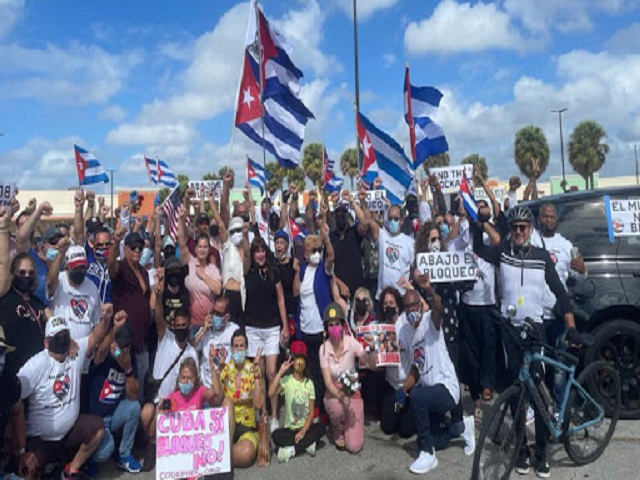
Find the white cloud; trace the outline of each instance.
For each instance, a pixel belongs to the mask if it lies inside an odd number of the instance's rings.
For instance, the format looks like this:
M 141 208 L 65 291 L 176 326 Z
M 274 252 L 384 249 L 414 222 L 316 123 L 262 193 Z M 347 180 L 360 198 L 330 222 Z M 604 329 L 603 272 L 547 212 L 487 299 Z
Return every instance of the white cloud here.
M 122 121 L 126 118 L 127 114 L 125 109 L 118 105 L 110 105 L 102 110 L 99 114 L 98 117 L 99 120 L 118 122 Z
M 488 49 L 508 49 L 523 50 L 526 46 L 526 42 L 512 23 L 510 16 L 493 3 L 483 4 L 457 3 L 451 0 L 446 0 L 436 7 L 431 17 L 420 21 L 409 23 L 405 31 L 404 41 L 405 49 L 411 54 L 466 52 L 476 52 Z
M 9 34 L 15 24 L 21 16 L 24 8 L 25 0 L 0 0 L 0 39 Z
M 384 68 L 388 68 L 394 65 L 395 64 L 397 59 L 395 54 L 392 53 L 382 54 L 382 60 L 383 66 Z
M 357 4 L 357 12 L 358 20 L 366 20 L 378 11 L 384 10 L 394 6 L 398 3 L 398 0 L 361 0 Z M 353 18 L 353 0 L 334 0 L 338 7 L 351 18 Z
M 640 51 L 640 23 L 635 23 L 616 32 L 606 44 L 607 50 L 616 53 L 634 53 Z

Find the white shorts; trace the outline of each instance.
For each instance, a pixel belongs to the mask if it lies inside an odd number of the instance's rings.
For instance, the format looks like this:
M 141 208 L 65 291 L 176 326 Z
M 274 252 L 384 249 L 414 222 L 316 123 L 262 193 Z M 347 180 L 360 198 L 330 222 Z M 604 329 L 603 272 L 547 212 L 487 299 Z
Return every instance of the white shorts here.
M 264 356 L 278 355 L 279 353 L 280 327 L 262 328 L 258 328 L 247 326 L 245 330 L 248 339 L 247 352 L 247 357 L 255 357 L 259 347 L 262 347 Z

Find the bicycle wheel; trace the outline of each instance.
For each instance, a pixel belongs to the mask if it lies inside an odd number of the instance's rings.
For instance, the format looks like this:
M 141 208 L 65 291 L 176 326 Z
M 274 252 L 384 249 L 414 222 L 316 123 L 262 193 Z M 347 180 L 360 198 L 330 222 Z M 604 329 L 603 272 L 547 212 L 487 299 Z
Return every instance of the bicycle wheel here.
M 566 433 L 564 439 L 564 447 L 571 460 L 578 465 L 591 463 L 601 456 L 608 444 L 614 432 L 620 414 L 621 394 L 619 374 L 611 364 L 603 361 L 593 363 L 586 367 L 578 377 L 577 381 L 607 413 L 598 423 L 580 430 L 571 435 Z M 567 403 L 564 424 L 565 428 L 580 426 L 597 418 L 599 414 L 596 405 L 581 392 L 573 386 L 570 391 Z
M 482 421 L 481 431 L 476 447 L 473 464 L 472 480 L 482 480 L 486 479 L 497 480 L 508 479 L 516 461 L 525 434 L 525 409 L 522 405 L 524 401 L 524 389 L 519 383 L 510 387 L 501 394 Z

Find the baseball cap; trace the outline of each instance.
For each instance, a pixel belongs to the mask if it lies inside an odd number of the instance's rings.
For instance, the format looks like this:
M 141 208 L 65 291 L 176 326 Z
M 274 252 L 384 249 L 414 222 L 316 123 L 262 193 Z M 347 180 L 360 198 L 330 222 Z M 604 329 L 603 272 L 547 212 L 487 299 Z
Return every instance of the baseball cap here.
M 284 229 L 279 229 L 274 235 L 274 241 L 280 238 L 280 239 L 284 239 L 288 244 L 290 240 L 289 237 L 289 236 L 286 231 L 282 230 Z
M 103 225 L 102 222 L 99 217 L 90 217 L 86 222 L 86 229 L 89 234 L 95 233 L 97 229 L 101 227 Z
M 59 227 L 52 226 L 46 227 L 46 229 L 42 238 L 45 243 L 53 244 L 57 243 L 58 240 L 64 236 Z
M 333 302 L 327 306 L 324 312 L 323 321 L 325 323 L 335 319 L 344 320 L 345 316 L 344 312 L 341 306 L 337 302 Z
M 242 228 L 244 224 L 244 220 L 240 217 L 233 217 L 230 222 L 229 227 L 229 231 L 240 229 L 242 229 Z
M 49 318 L 46 325 L 45 330 L 45 337 L 52 337 L 61 332 L 65 330 L 70 330 L 66 319 L 60 316 L 54 316 Z
M 302 356 L 307 357 L 307 348 L 305 343 L 301 341 L 297 340 L 293 341 L 291 345 L 290 350 L 291 355 L 298 356 Z
M 2 326 L 0 326 L 0 347 L 4 348 L 6 353 L 10 353 L 14 351 L 15 347 L 7 345 L 4 333 L 4 330 Z
M 175 243 L 172 238 L 168 235 L 166 235 L 163 239 L 162 245 L 162 249 L 166 248 L 168 246 L 174 247 L 176 246 Z
M 207 225 L 209 224 L 210 220 L 207 214 L 205 213 L 201 213 L 197 216 L 196 221 L 196 225 L 202 224 L 203 223 L 207 223 Z
M 165 259 L 164 263 L 164 267 L 165 271 L 177 269 L 178 270 L 182 268 L 182 264 L 180 260 L 176 257 L 170 257 Z
M 136 232 L 130 232 L 125 238 L 124 244 L 128 247 L 132 247 L 136 245 L 144 245 L 144 241 L 140 234 Z
M 82 266 L 86 267 L 88 264 L 85 249 L 81 246 L 75 245 L 69 247 L 65 254 L 65 261 L 67 266 L 70 271 L 78 267 Z
M 132 346 L 132 334 L 129 325 L 125 324 L 115 333 L 115 340 L 120 348 L 126 348 Z

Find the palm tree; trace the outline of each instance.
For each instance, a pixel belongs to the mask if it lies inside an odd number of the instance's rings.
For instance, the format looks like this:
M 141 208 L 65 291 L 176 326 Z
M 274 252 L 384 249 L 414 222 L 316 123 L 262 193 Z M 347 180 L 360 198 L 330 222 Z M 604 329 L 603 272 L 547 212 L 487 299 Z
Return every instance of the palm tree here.
M 188 187 L 189 181 L 189 177 L 186 175 L 182 174 L 178 174 L 176 177 L 179 183 L 181 195 L 182 193 L 183 195 L 185 191 Z
M 569 161 L 575 171 L 585 179 L 586 189 L 594 189 L 594 181 L 593 176 L 595 172 L 601 169 L 606 160 L 606 156 L 609 152 L 609 145 L 601 142 L 606 137 L 606 133 L 602 126 L 596 122 L 591 120 L 586 120 L 576 126 L 570 137 L 569 144 Z
M 215 180 L 219 179 L 218 175 L 216 173 L 212 172 L 207 172 L 202 176 L 202 180 L 205 181 L 211 180 Z
M 530 125 L 520 129 L 516 134 L 514 145 L 514 159 L 520 170 L 527 178 L 537 180 L 547 168 L 549 160 L 549 146 L 543 131 L 539 126 Z
M 314 186 L 319 185 L 322 178 L 323 145 L 320 143 L 311 143 L 304 148 L 302 164 L 304 171 L 306 175 Z
M 219 169 L 218 175 L 218 179 L 224 179 L 225 176 L 228 171 L 231 171 L 234 175 L 234 179 L 231 183 L 229 188 L 234 188 L 235 178 L 235 171 L 227 166 L 224 166 Z
M 351 186 L 352 191 L 354 187 L 353 181 L 354 177 L 358 175 L 359 171 L 358 158 L 357 148 L 348 148 L 342 153 L 340 160 L 340 167 L 343 174 L 344 175 L 350 178 Z
M 468 156 L 461 160 L 461 164 L 470 164 L 474 165 L 474 171 L 477 171 L 480 175 L 485 181 L 488 179 L 488 166 L 485 158 L 480 156 L 480 155 L 475 153 Z M 479 187 L 482 185 L 476 185 L 474 180 L 474 187 Z
M 267 174 L 268 178 L 266 182 L 266 189 L 270 196 L 277 190 L 281 187 L 286 171 L 277 161 L 276 161 L 266 163 L 266 167 L 265 167 Z
M 448 152 L 443 153 L 439 154 L 428 157 L 423 164 L 423 168 L 426 173 L 428 173 L 429 168 L 445 167 L 450 165 L 450 158 Z

